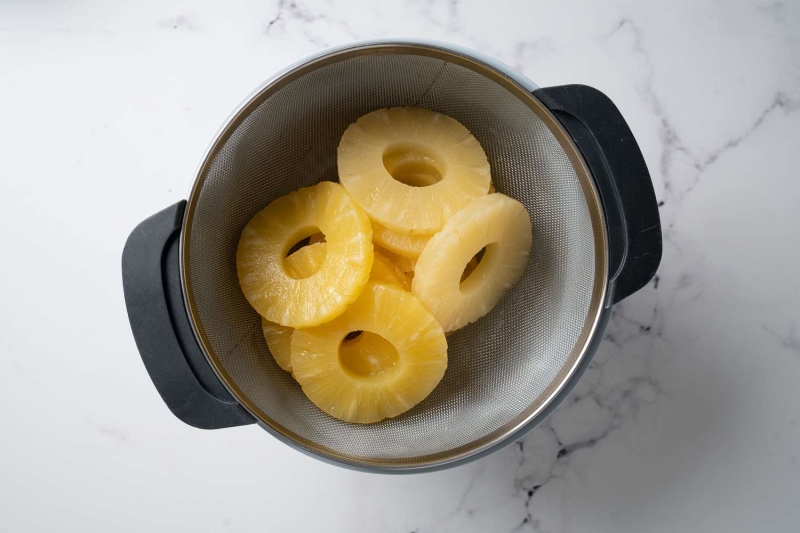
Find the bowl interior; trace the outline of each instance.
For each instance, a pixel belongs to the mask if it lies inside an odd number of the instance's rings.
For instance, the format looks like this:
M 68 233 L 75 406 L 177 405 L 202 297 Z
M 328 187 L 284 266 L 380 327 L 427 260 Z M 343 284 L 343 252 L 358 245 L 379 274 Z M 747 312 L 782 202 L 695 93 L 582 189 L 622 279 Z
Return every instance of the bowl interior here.
M 199 337 L 209 359 L 240 401 L 267 425 L 312 451 L 362 464 L 400 466 L 443 460 L 477 449 L 538 411 L 575 363 L 591 329 L 601 287 L 598 275 L 597 207 L 560 142 L 531 98 L 512 88 L 498 72 L 468 59 L 414 47 L 343 52 L 294 70 L 260 92 L 221 135 L 201 171 L 189 205 L 182 254 L 187 303 Z M 337 181 L 336 148 L 345 128 L 361 116 L 376 109 L 395 106 L 421 106 L 456 118 L 474 134 L 488 156 L 496 189 L 522 202 L 531 214 L 534 246 L 524 278 L 489 315 L 448 337 L 448 369 L 441 383 L 426 400 L 400 417 L 365 426 L 345 423 L 327 416 L 310 403 L 290 375 L 280 369 L 270 355 L 261 332 L 260 317 L 245 300 L 237 281 L 235 258 L 240 232 L 252 216 L 275 198 L 322 180 Z

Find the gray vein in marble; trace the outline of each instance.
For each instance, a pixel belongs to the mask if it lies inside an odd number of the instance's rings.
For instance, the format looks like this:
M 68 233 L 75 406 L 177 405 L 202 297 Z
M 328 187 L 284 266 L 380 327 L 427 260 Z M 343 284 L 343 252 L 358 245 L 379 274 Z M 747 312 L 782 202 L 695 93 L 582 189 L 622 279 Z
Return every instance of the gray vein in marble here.
M 679 153 L 694 159 L 664 110 L 663 104 L 654 87 L 655 68 L 649 54 L 643 46 L 643 33 L 640 27 L 629 18 L 623 17 L 611 31 L 600 37 L 604 40 L 608 40 L 625 30 L 631 31 L 633 38 L 632 50 L 642 58 L 647 68 L 647 73 L 642 91 L 645 99 L 649 104 L 660 123 L 660 130 L 659 134 L 662 144 L 662 154 L 660 160 L 660 170 L 664 180 L 664 186 L 667 191 L 673 186 L 669 179 L 674 158 Z
M 266 36 L 272 36 L 274 28 L 280 28 L 284 30 L 288 22 L 294 20 L 300 23 L 301 30 L 308 41 L 320 47 L 326 47 L 330 46 L 327 41 L 311 31 L 310 25 L 318 21 L 324 21 L 332 24 L 350 38 L 356 40 L 361 38 L 350 26 L 346 21 L 331 18 L 327 15 L 323 13 L 315 13 L 300 3 L 293 0 L 279 0 L 277 6 L 277 11 L 274 17 L 268 22 L 264 32 Z
M 800 107 L 800 103 L 794 101 L 780 90 L 775 96 L 772 102 L 762 111 L 753 124 L 740 134 L 728 140 L 719 148 L 713 151 L 702 161 L 697 164 L 698 176 L 704 172 L 725 153 L 729 150 L 738 146 L 760 128 L 767 118 L 773 114 L 776 110 L 781 110 L 788 114 L 797 111 Z
M 521 41 L 516 44 L 512 56 L 512 66 L 519 71 L 523 71 L 526 60 L 526 56 L 530 53 L 534 52 L 540 57 L 545 54 L 548 54 L 556 51 L 556 48 L 552 40 L 548 35 L 540 38 Z
M 298 13 L 303 13 L 296 10 L 296 2 L 287 2 L 287 0 L 279 0 L 277 6 L 277 13 L 268 23 L 265 33 L 269 35 L 273 27 L 276 23 L 282 22 L 287 12 L 293 12 L 296 18 L 309 22 L 311 21 L 308 17 L 298 16 Z
M 762 330 L 769 334 L 774 338 L 786 349 L 790 351 L 796 356 L 800 356 L 800 329 L 797 322 L 793 322 L 785 333 L 781 333 L 768 326 L 762 326 Z
M 480 477 L 485 467 L 485 463 L 478 468 L 477 468 L 475 472 L 471 478 L 466 488 L 463 493 L 461 498 L 456 508 L 448 517 L 449 518 L 459 513 L 464 507 L 466 503 L 468 498 L 472 491 L 475 485 L 476 480 Z
M 455 517 L 464 510 L 469 497 L 473 490 L 478 479 L 484 472 L 486 463 L 484 462 L 477 468 L 470 478 L 468 483 L 461 496 L 458 503 L 453 511 L 448 514 L 431 525 L 431 531 L 437 531 L 440 526 Z M 425 527 L 426 528 L 417 528 L 410 533 L 426 531 L 429 528 Z M 472 511 L 468 509 L 466 514 L 471 515 Z
M 537 494 L 553 480 L 564 477 L 576 452 L 594 447 L 627 422 L 635 419 L 642 405 L 655 403 L 664 392 L 653 372 L 650 357 L 650 350 L 634 350 L 626 347 L 631 339 L 642 337 L 652 342 L 663 342 L 660 306 L 657 298 L 649 312 L 638 312 L 635 319 L 627 316 L 625 301 L 615 306 L 604 341 L 615 345 L 615 358 L 596 357 L 572 394 L 554 414 L 516 446 L 519 455 L 515 485 L 518 496 L 524 503 L 524 514 L 512 532 L 541 531 L 537 517 Z M 646 290 L 656 291 L 661 278 L 655 278 Z
M 784 91 L 778 91 L 771 102 L 767 106 L 745 130 L 727 140 L 719 147 L 713 150 L 706 157 L 699 157 L 692 153 L 680 136 L 676 128 L 670 119 L 654 85 L 655 69 L 652 59 L 644 46 L 643 30 L 630 18 L 624 16 L 610 32 L 600 37 L 605 41 L 625 30 L 631 31 L 633 38 L 632 50 L 642 58 L 648 68 L 642 91 L 643 96 L 650 105 L 660 124 L 659 134 L 662 144 L 662 151 L 659 168 L 668 200 L 679 202 L 698 185 L 703 173 L 730 150 L 738 146 L 760 128 L 767 118 L 780 109 L 788 114 L 796 111 L 800 107 L 800 103 L 793 101 Z M 690 176 L 683 176 L 672 170 L 679 155 L 687 158 L 694 171 Z
M 785 21 L 787 8 L 785 3 L 781 1 L 777 1 L 764 5 L 756 5 L 754 9 L 766 14 L 776 22 L 781 23 Z
M 99 434 L 112 439 L 118 442 L 122 443 L 126 443 L 130 440 L 128 434 L 122 431 L 103 425 L 95 423 L 96 422 L 87 421 L 90 426 L 96 430 Z

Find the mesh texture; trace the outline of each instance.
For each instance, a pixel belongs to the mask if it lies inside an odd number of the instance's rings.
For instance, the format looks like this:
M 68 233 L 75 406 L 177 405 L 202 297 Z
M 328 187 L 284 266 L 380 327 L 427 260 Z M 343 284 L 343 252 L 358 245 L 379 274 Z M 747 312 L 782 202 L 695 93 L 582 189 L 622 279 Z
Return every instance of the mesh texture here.
M 539 403 L 562 371 L 587 321 L 595 280 L 595 241 L 587 202 L 572 164 L 551 131 L 524 103 L 502 86 L 469 68 L 418 54 L 375 54 L 347 58 L 314 70 L 278 89 L 248 115 L 215 153 L 203 177 L 185 245 L 187 252 L 185 270 L 192 289 L 189 303 L 211 359 L 228 373 L 243 395 L 270 419 L 307 441 L 357 459 L 409 465 L 423 458 L 473 444 Z M 290 375 L 280 369 L 270 355 L 261 332 L 260 318 L 243 296 L 237 280 L 235 257 L 241 231 L 252 216 L 275 198 L 322 180 L 336 181 L 336 147 L 347 126 L 371 110 L 395 106 L 422 106 L 455 118 L 472 132 L 487 153 L 497 190 L 522 202 L 531 215 L 533 230 L 532 256 L 522 281 L 487 316 L 448 337 L 448 369 L 440 384 L 427 399 L 402 416 L 367 426 L 344 423 L 326 415 L 310 403 Z

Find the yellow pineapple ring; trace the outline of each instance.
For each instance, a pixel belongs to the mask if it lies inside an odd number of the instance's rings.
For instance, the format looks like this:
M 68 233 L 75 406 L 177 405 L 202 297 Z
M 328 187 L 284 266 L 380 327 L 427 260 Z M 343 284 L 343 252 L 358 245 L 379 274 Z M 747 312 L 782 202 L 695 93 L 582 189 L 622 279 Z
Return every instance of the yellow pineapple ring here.
M 372 230 L 367 216 L 338 183 L 322 182 L 314 186 L 298 190 L 275 200 L 253 217 L 244 229 L 238 245 L 236 260 L 240 285 L 246 298 L 259 314 L 268 320 L 289 327 L 311 327 L 327 321 L 342 313 L 350 303 L 356 300 L 368 279 L 373 260 Z M 298 279 L 287 270 L 285 256 L 294 244 L 318 232 L 325 234 L 327 253 L 321 268 L 308 277 Z
M 390 260 L 401 271 L 411 278 L 413 276 L 416 260 L 390 251 L 377 245 L 375 249 L 380 251 L 380 253 Z
M 262 331 L 271 354 L 281 368 L 288 372 L 292 372 L 291 359 L 291 341 L 294 329 L 269 321 L 262 317 Z M 286 268 L 290 275 L 299 278 L 305 278 L 319 270 L 327 255 L 327 246 L 325 242 L 319 242 L 301 248 L 286 258 Z M 374 253 L 374 260 L 369 279 L 372 282 L 385 284 L 410 291 L 411 280 L 387 258 L 377 250 Z
M 527 265 L 532 241 L 532 231 L 529 215 L 522 204 L 502 194 L 496 193 L 476 199 L 449 220 L 442 231 L 433 236 L 416 263 L 411 292 L 418 297 L 440 322 L 445 331 L 455 330 L 487 314 L 508 290 L 519 281 Z M 484 257 L 462 283 L 461 279 L 467 265 L 485 247 Z
M 372 270 L 370 274 L 370 282 L 383 283 L 403 289 L 407 291 L 411 291 L 411 280 L 406 273 L 401 270 L 397 264 L 396 264 L 383 253 L 376 248 L 374 251 L 374 260 Z
M 474 198 L 487 194 L 490 184 L 490 167 L 485 154 L 479 143 L 465 127 L 453 118 L 427 109 L 406 107 L 377 110 L 361 117 L 347 128 L 338 145 L 338 170 L 341 183 L 376 223 L 400 234 L 432 235 L 441 229 L 446 221 Z
M 319 270 L 324 262 L 327 255 L 327 243 L 320 242 L 303 247 L 287 257 L 285 263 L 286 270 L 293 277 L 301 279 L 310 276 Z M 262 331 L 271 354 L 281 368 L 287 372 L 291 372 L 291 339 L 294 328 L 288 327 L 269 321 L 262 317 Z
M 373 221 L 372 223 L 374 243 L 390 251 L 403 256 L 414 259 L 418 258 L 431 236 L 432 235 L 423 235 L 401 234 L 388 229 Z
M 278 324 L 271 322 L 262 317 L 262 332 L 264 336 L 271 354 L 280 368 L 288 372 L 292 372 L 291 361 L 291 341 L 294 330 L 294 328 L 282 326 Z
M 373 423 L 405 412 L 428 396 L 442 378 L 447 366 L 447 344 L 442 328 L 428 310 L 410 293 L 384 285 L 369 283 L 359 298 L 341 315 L 330 322 L 313 328 L 295 330 L 292 339 L 292 366 L 295 378 L 301 385 L 306 396 L 323 411 L 334 417 L 348 422 Z M 340 349 L 348 333 L 358 330 L 382 337 L 380 343 L 367 340 L 374 349 L 371 356 L 357 357 L 359 350 Z

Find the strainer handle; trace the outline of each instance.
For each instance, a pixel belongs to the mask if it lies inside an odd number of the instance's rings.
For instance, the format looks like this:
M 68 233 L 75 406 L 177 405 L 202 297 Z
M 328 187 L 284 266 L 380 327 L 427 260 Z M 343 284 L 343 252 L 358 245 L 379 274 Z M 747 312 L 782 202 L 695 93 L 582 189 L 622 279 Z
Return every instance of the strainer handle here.
M 207 362 L 194 337 L 184 305 L 179 270 L 179 235 L 186 202 L 182 201 L 150 217 L 138 225 L 128 238 L 122 256 L 123 287 L 128 315 L 135 341 L 146 368 L 158 392 L 173 414 L 187 424 L 204 429 L 214 429 L 250 424 L 256 421 L 229 394 Z
M 614 103 L 604 94 L 596 89 L 582 85 L 567 85 L 538 89 L 533 94 L 555 115 L 571 136 L 591 171 L 601 198 L 606 219 L 609 254 L 609 274 L 608 307 L 641 289 L 653 278 L 660 263 L 662 252 L 662 238 L 658 206 L 651 179 L 640 149 L 627 123 Z

